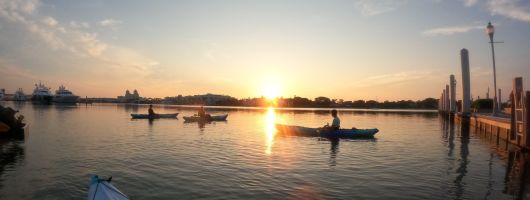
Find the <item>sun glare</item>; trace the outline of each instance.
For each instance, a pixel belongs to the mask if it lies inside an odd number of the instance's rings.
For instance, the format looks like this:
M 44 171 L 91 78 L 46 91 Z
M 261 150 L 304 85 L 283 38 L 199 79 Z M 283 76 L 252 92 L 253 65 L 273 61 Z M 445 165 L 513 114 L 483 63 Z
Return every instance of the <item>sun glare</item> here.
M 262 95 L 269 100 L 273 100 L 278 97 L 280 96 L 280 89 L 278 85 L 273 83 L 268 83 L 264 85 L 262 91 Z

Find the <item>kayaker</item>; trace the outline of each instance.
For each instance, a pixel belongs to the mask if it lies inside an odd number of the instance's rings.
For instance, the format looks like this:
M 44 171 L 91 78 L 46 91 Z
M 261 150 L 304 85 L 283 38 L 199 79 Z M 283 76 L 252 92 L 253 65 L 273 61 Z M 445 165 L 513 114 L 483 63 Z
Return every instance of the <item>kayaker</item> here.
M 203 117 L 206 115 L 205 111 L 203 106 L 202 105 L 199 109 L 198 114 L 198 116 L 202 118 Z
M 152 104 L 150 106 L 149 104 L 148 115 L 153 116 L 157 114 L 154 112 Z
M 330 127 L 329 124 L 323 127 L 327 128 L 330 128 L 334 130 L 336 130 L 340 129 L 340 120 L 337 115 L 337 110 L 335 109 L 334 108 L 331 112 L 331 114 L 333 118 L 332 124 Z
M 203 119 L 207 119 L 208 121 L 211 117 L 211 115 L 210 114 L 206 114 L 205 110 L 203 106 L 201 106 L 198 112 L 198 116 L 202 118 Z

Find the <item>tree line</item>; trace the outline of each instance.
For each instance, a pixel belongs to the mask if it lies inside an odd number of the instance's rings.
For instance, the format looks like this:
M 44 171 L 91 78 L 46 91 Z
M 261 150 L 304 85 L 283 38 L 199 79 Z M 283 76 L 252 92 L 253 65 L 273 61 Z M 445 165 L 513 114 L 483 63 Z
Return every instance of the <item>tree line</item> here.
M 434 98 L 428 98 L 416 101 L 410 100 L 386 101 L 381 102 L 374 100 L 364 101 L 366 100 L 347 101 L 340 99 L 333 99 L 322 96 L 312 99 L 296 96 L 292 98 L 279 98 L 272 100 L 263 97 L 257 98 L 247 98 L 241 99 L 231 98 L 213 103 L 212 105 L 221 106 L 247 106 L 260 107 L 269 106 L 284 107 L 305 108 L 303 107 L 312 108 L 359 108 L 372 109 L 376 108 L 383 109 L 436 109 L 438 105 L 438 100 Z

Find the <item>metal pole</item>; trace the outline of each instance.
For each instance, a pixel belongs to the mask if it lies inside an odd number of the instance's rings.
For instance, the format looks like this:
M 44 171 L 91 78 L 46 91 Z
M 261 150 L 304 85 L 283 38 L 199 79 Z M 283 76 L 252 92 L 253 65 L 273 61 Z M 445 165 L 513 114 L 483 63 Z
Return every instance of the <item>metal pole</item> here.
M 494 90 L 493 107 L 493 115 L 496 115 L 497 113 L 498 108 L 497 101 L 497 95 L 496 78 L 496 74 L 495 57 L 494 48 L 493 35 L 490 36 L 490 41 L 492 52 L 493 69 L 494 79 Z

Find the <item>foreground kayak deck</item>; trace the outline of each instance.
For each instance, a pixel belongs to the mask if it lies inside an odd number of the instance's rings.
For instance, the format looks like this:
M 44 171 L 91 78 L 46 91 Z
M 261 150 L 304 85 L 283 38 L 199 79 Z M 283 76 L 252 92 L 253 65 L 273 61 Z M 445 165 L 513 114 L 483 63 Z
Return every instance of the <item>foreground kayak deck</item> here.
M 179 113 L 169 113 L 167 114 L 157 114 L 153 115 L 143 114 L 131 114 L 131 117 L 134 119 L 152 119 L 169 118 L 176 118 Z
M 374 136 L 379 130 L 375 128 L 371 129 L 349 129 L 329 130 L 318 128 L 313 128 L 298 126 L 287 125 L 279 124 L 274 125 L 280 134 L 289 135 L 301 136 L 312 137 L 320 137 L 343 138 L 370 138 Z
M 220 121 L 226 121 L 228 116 L 228 114 L 224 114 L 226 115 L 212 115 L 209 119 L 198 117 L 200 116 L 185 116 L 182 118 L 186 121 L 184 122 L 203 122 Z
M 129 200 L 129 198 L 110 183 L 110 180 L 104 179 L 101 178 L 94 174 L 91 178 L 89 185 L 88 200 Z

